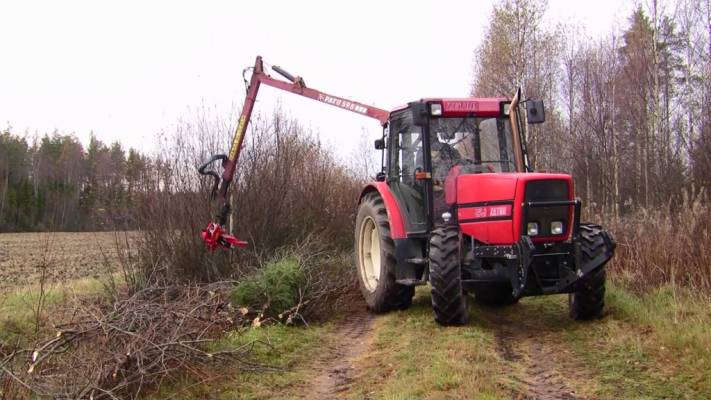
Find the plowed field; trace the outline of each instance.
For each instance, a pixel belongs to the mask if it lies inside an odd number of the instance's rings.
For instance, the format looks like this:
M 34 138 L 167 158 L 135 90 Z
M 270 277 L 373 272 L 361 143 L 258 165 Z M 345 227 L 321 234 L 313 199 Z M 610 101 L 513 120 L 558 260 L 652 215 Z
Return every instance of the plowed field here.
M 119 264 L 119 253 L 117 249 L 117 243 L 121 244 L 120 248 L 125 249 L 126 240 L 132 243 L 137 233 L 109 232 L 89 232 L 73 233 L 55 232 L 53 233 L 10 233 L 0 234 L 0 290 L 37 282 L 44 268 L 52 281 L 58 281 L 98 275 L 103 272 L 114 270 Z

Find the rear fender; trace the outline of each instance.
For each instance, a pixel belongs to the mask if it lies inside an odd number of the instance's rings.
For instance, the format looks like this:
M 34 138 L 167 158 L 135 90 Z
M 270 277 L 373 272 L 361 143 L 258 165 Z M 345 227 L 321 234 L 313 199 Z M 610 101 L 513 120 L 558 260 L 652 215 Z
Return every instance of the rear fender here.
M 405 239 L 406 235 L 404 226 L 404 222 L 401 211 L 388 185 L 384 182 L 371 182 L 364 187 L 359 198 L 359 203 L 366 194 L 373 192 L 377 192 L 383 200 L 389 220 L 391 233 L 393 239 Z

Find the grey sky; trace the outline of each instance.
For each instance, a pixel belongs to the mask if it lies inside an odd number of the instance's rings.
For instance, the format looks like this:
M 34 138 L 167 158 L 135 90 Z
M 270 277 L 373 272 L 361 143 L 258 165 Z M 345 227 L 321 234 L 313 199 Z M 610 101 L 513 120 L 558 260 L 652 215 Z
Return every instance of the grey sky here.
M 119 140 L 126 145 L 151 151 L 156 131 L 170 132 L 180 116 L 203 104 L 230 118 L 239 113 L 233 106 L 242 102 L 244 90 L 241 72 L 259 53 L 268 61 L 304 77 L 307 85 L 330 93 L 388 109 L 411 100 L 429 96 L 466 96 L 472 77 L 471 67 L 473 52 L 483 35 L 493 1 L 278 1 L 226 2 L 128 1 L 114 2 L 92 1 L 0 1 L 0 128 L 10 124 L 15 132 L 73 132 L 86 144 L 91 130 L 104 142 Z M 348 155 L 364 131 L 372 138 L 379 135 L 378 123 L 356 115 L 265 87 L 256 110 L 270 111 L 278 100 L 285 110 L 319 133 L 320 137 L 335 147 L 340 155 Z M 614 23 L 623 22 L 631 5 L 612 0 L 580 1 L 549 0 L 549 20 L 581 23 L 594 36 L 606 34 Z

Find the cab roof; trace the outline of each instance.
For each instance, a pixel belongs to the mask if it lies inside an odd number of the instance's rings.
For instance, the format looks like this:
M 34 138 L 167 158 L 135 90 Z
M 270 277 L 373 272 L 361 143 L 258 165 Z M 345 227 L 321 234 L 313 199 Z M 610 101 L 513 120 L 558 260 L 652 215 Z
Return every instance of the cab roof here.
M 467 116 L 472 115 L 484 117 L 495 117 L 501 115 L 502 111 L 502 103 L 510 103 L 510 99 L 501 97 L 481 98 L 470 98 L 424 98 L 418 101 L 429 104 L 436 103 L 442 104 L 443 116 Z M 402 105 L 392 110 L 391 113 L 407 109 L 410 105 Z

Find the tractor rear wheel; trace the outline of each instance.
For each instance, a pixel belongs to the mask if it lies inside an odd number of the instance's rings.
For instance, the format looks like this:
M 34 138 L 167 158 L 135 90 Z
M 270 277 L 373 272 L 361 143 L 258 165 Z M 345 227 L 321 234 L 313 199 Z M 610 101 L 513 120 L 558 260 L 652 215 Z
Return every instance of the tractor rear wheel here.
M 396 282 L 396 266 L 395 247 L 390 230 L 390 225 L 383 201 L 377 193 L 369 193 L 362 199 L 356 220 L 355 240 L 356 248 L 355 254 L 360 287 L 369 309 L 378 313 L 394 310 L 401 310 L 407 308 L 411 305 L 415 287 L 402 285 Z
M 435 319 L 439 324 L 447 326 L 454 326 L 466 324 L 469 320 L 466 305 L 466 299 L 462 286 L 460 260 L 459 253 L 460 249 L 459 242 L 459 233 L 457 227 L 440 227 L 432 231 L 429 248 L 431 295 Z
M 575 320 L 588 320 L 601 317 L 604 306 L 605 284 L 606 276 L 604 264 L 595 270 L 590 272 L 583 280 L 580 284 L 577 290 L 569 295 L 569 309 L 570 317 Z M 589 224 L 580 224 L 580 233 L 582 260 L 583 264 L 587 263 L 604 253 L 607 245 L 603 235 L 605 234 L 602 230 L 600 226 Z

